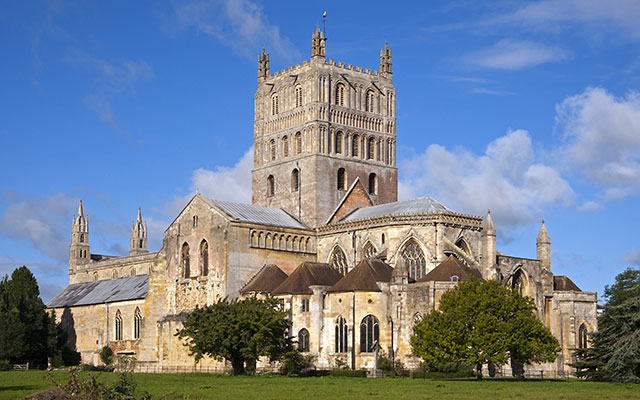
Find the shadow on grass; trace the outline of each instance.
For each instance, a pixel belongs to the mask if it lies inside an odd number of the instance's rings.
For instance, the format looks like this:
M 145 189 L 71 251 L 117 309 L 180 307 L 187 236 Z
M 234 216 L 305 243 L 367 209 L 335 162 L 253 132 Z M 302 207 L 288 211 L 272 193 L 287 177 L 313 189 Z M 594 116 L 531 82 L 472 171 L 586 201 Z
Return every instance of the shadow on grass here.
M 5 391 L 10 391 L 33 390 L 40 389 L 40 387 L 31 385 L 25 385 L 23 386 L 0 386 L 0 392 Z

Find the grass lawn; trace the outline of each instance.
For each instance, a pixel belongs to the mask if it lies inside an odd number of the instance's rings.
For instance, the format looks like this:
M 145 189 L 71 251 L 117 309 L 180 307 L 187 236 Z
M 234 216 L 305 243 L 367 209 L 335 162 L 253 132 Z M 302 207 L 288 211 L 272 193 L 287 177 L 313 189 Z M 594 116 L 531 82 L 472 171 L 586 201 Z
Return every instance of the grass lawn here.
M 640 385 L 599 383 L 574 380 L 529 380 L 522 382 L 508 380 L 486 379 L 480 382 L 473 380 L 441 380 L 343 378 L 329 377 L 307 378 L 290 378 L 275 376 L 241 377 L 198 374 L 134 374 L 139 388 L 148 392 L 156 399 L 168 394 L 168 398 L 189 399 L 294 399 L 299 400 L 306 399 L 321 400 L 370 398 L 377 399 L 516 399 L 640 399 Z M 54 385 L 43 378 L 47 373 L 43 371 L 11 371 L 0 373 L 0 399 L 20 399 L 29 394 L 49 388 Z M 100 373 L 100 381 L 113 382 L 116 376 L 111 373 Z M 57 371 L 53 375 L 58 380 L 65 380 L 67 372 Z

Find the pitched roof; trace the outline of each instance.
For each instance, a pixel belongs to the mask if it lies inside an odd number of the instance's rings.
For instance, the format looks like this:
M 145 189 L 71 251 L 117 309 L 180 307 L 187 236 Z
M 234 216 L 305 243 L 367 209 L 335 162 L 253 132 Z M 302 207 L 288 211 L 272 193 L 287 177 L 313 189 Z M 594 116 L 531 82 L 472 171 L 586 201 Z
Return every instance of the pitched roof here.
M 364 259 L 353 269 L 332 287 L 327 291 L 331 292 L 364 291 L 379 292 L 380 289 L 376 282 L 390 282 L 392 276 L 393 268 L 389 265 L 378 259 Z
M 290 276 L 271 292 L 275 295 L 280 294 L 313 294 L 309 286 L 316 285 L 331 286 L 338 282 L 342 277 L 337 270 L 325 263 L 307 262 L 302 262 L 291 274 Z
M 462 264 L 455 256 L 449 256 L 448 258 L 437 266 L 431 271 L 421 278 L 418 282 L 439 281 L 451 281 L 452 276 L 457 276 L 459 280 L 464 280 L 473 277 L 478 278 L 482 278 L 480 271 Z
M 325 223 L 330 224 L 341 219 L 344 216 L 350 213 L 355 209 L 369 207 L 374 205 L 373 201 L 361 182 L 359 177 L 357 177 L 352 184 Z
M 388 215 L 408 214 L 429 213 L 450 212 L 449 209 L 429 196 L 426 196 L 418 198 L 404 201 L 389 203 L 358 209 L 341 220 L 344 221 Z
M 287 279 L 288 275 L 276 265 L 271 264 L 269 265 L 264 265 L 246 284 L 240 291 L 241 294 L 253 292 L 270 293 L 283 282 Z
M 118 279 L 89 282 L 68 285 L 62 292 L 49 301 L 46 307 L 53 308 L 98 304 L 130 300 L 141 299 L 145 298 L 148 294 L 149 282 L 148 275 L 139 275 L 132 277 L 127 277 Z
M 554 291 L 582 291 L 569 277 L 562 275 L 559 276 L 554 276 L 553 279 L 554 287 Z

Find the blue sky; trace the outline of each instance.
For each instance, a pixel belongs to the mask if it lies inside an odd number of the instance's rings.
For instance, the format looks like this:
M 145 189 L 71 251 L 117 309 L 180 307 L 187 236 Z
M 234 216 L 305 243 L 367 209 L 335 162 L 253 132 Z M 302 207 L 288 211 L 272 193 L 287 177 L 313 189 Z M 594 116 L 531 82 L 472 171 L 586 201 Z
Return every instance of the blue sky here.
M 263 46 L 270 54 L 272 72 L 310 57 L 311 33 L 327 10 L 327 57 L 367 68 L 379 68 L 379 51 L 387 40 L 393 52 L 394 81 L 397 91 L 397 151 L 401 199 L 429 194 L 453 210 L 483 216 L 490 207 L 498 232 L 498 250 L 510 255 L 535 258 L 535 239 L 543 217 L 552 240 L 552 272 L 569 276 L 584 290 L 601 292 L 622 269 L 640 264 L 639 216 L 640 182 L 640 5 L 637 1 L 561 0 L 528 2 L 512 1 L 393 2 L 366 2 L 269 2 L 220 0 L 216 1 L 138 2 L 30 1 L 5 3 L 0 10 L 0 103 L 2 119 L 0 128 L 0 274 L 10 273 L 15 267 L 26 264 L 37 275 L 45 301 L 66 285 L 71 219 L 81 198 L 90 217 L 91 252 L 106 254 L 127 254 L 130 224 L 140 206 L 149 225 L 149 250 L 160 249 L 163 232 L 197 188 L 211 198 L 249 202 L 254 91 L 256 87 L 257 57 Z

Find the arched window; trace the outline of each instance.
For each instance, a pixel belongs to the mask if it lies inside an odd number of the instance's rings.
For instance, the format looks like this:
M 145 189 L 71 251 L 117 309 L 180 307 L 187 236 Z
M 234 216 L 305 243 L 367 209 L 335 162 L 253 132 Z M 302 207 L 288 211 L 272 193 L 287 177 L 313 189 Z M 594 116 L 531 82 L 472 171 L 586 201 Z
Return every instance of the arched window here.
M 522 295 L 525 283 L 524 285 L 524 275 L 521 269 L 518 269 L 514 275 L 513 274 L 512 283 L 512 289 Z
M 348 271 L 348 267 L 346 257 L 344 252 L 338 245 L 331 255 L 329 264 L 339 272 L 343 277 Z
M 371 173 L 370 175 L 369 173 L 369 194 L 376 195 L 377 195 L 378 190 L 377 189 L 377 177 L 375 173 Z
M 374 159 L 375 157 L 375 139 L 372 137 L 370 137 L 367 142 L 367 159 Z
M 140 332 L 142 320 L 142 315 L 139 308 L 137 307 L 136 307 L 134 315 L 134 339 L 139 339 L 140 337 Z
M 335 330 L 335 352 L 339 353 L 348 352 L 348 328 L 347 324 L 345 320 L 342 316 L 339 316 L 336 321 Z
M 267 196 L 270 197 L 274 196 L 275 191 L 274 184 L 274 179 L 273 175 L 269 175 L 267 179 Z
M 374 110 L 374 100 L 375 96 L 373 91 L 372 90 L 368 90 L 366 96 L 366 106 L 365 104 L 366 111 L 373 112 Z
M 113 279 L 117 279 L 118 278 L 118 274 L 116 270 L 115 269 L 112 273 L 112 277 Z
M 80 242 L 83 243 L 85 239 L 85 238 L 84 234 L 81 234 L 80 237 Z
M 456 275 L 452 275 L 451 278 L 451 282 L 459 282 L 459 277 Z
M 370 241 L 365 246 L 363 250 L 364 259 L 365 258 L 372 258 L 376 256 L 377 250 Z
M 116 310 L 115 323 L 115 340 L 123 340 L 123 322 L 120 310 Z
M 308 352 L 309 350 L 309 333 L 307 329 L 306 328 L 302 328 L 298 333 L 298 350 L 301 352 Z
M 293 170 L 291 176 L 291 189 L 293 192 L 297 192 L 299 189 L 299 171 L 297 168 Z
M 189 278 L 190 276 L 190 251 L 188 243 L 185 242 L 182 247 L 182 257 L 183 277 L 185 278 Z
M 296 107 L 298 107 L 302 106 L 302 87 L 300 86 L 296 86 L 295 91 L 295 101 Z
M 344 168 L 339 168 L 337 176 L 337 189 L 340 190 L 346 190 L 346 172 Z
M 340 83 L 336 86 L 336 93 L 335 104 L 340 106 L 344 106 L 345 92 L 345 88 L 344 84 Z
M 278 96 L 277 94 L 273 94 L 271 98 L 271 109 L 272 115 L 275 115 L 279 113 L 278 100 Z
M 296 154 L 301 154 L 302 152 L 302 134 L 299 132 L 298 131 L 295 135 L 295 150 Z
M 379 341 L 379 331 L 380 331 L 378 319 L 372 315 L 367 315 L 362 321 L 360 325 L 360 352 L 362 353 L 375 351 L 375 346 Z
M 360 138 L 358 135 L 354 135 L 352 139 L 352 156 L 355 157 L 359 157 L 360 155 Z
M 409 271 L 409 276 L 417 281 L 424 275 L 426 274 L 426 260 L 423 252 L 419 245 L 415 240 L 412 239 L 407 242 L 402 251 L 401 254 L 407 267 Z
M 587 338 L 587 329 L 585 325 L 586 324 L 581 324 L 578 331 L 578 348 L 586 348 L 588 347 Z
M 203 239 L 200 245 L 200 260 L 201 264 L 200 267 L 201 275 L 203 276 L 208 276 L 209 262 L 208 245 L 207 241 Z
M 130 271 L 130 276 L 133 277 L 136 275 L 135 267 L 134 269 L 133 267 Z
M 282 147 L 283 157 L 285 157 L 285 158 L 289 156 L 289 146 L 288 137 L 286 136 L 285 135 L 282 139 Z
M 464 251 L 467 255 L 471 255 L 471 252 L 469 247 L 467 243 L 464 238 L 460 238 L 456 241 L 455 245 Z
M 98 274 L 99 273 L 95 272 L 93 274 L 93 281 L 97 281 L 98 279 Z
M 276 144 L 275 140 L 272 139 L 269 143 L 269 146 L 270 160 L 273 161 L 276 159 Z
M 335 144 L 334 148 L 336 154 L 342 154 L 343 150 L 343 143 L 344 137 L 343 132 L 340 131 L 336 133 L 335 138 Z

